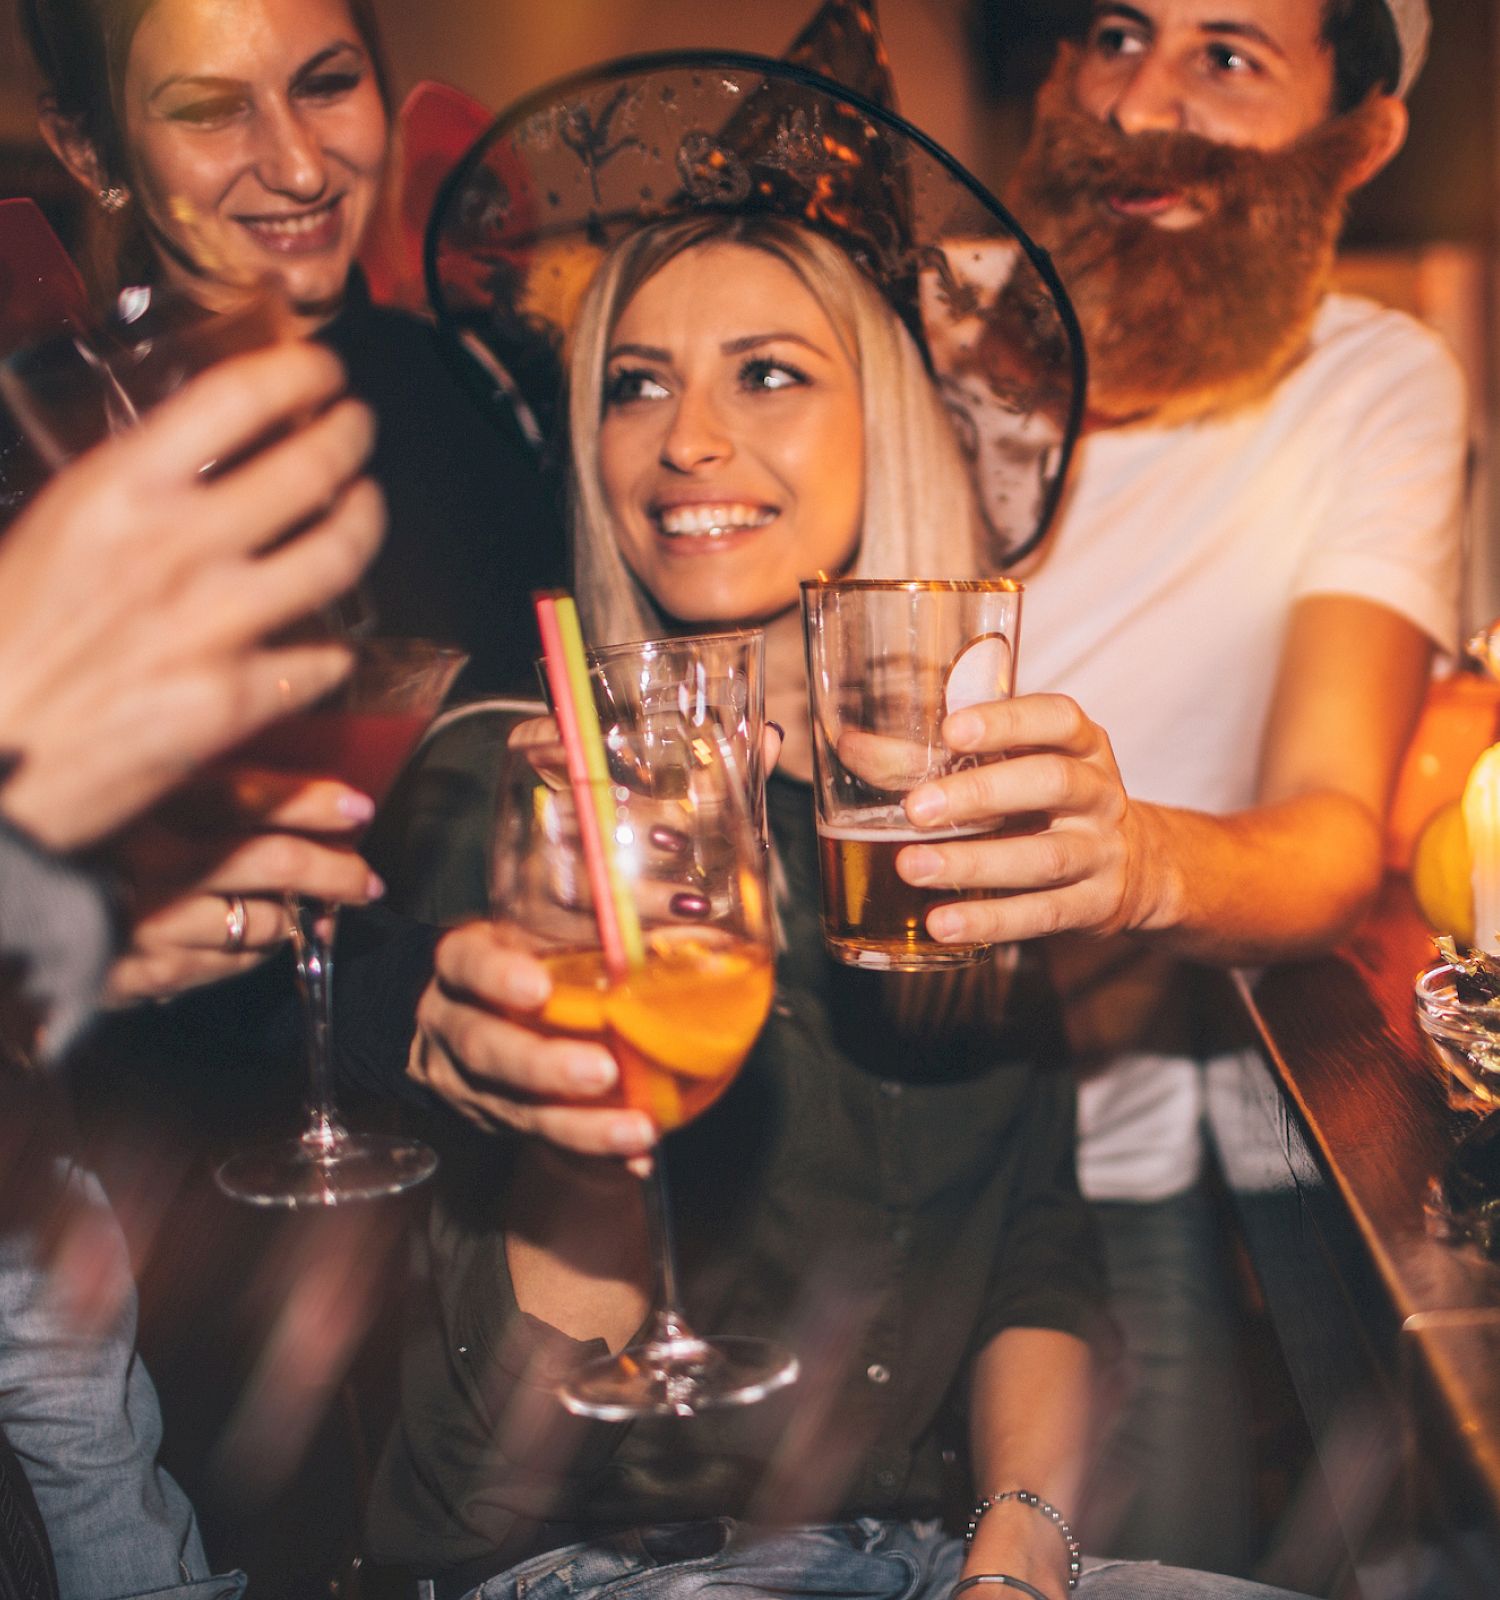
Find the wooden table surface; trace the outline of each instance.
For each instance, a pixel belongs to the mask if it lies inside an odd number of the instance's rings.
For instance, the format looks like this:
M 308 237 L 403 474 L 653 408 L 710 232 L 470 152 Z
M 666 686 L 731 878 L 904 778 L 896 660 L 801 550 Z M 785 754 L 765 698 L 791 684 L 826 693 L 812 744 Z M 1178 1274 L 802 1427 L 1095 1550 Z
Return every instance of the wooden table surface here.
M 1500 1595 L 1500 1263 L 1434 1235 L 1423 1206 L 1428 1183 L 1475 1120 L 1414 1021 L 1413 981 L 1436 957 L 1404 880 L 1392 879 L 1366 924 L 1330 957 L 1237 976 L 1236 984 L 1260 1049 L 1217 1060 L 1209 1069 L 1209 1126 L 1245 1226 L 1250 1253 L 1323 1462 L 1328 1492 L 1364 1596 Z M 1284 1575 L 1312 1586 L 1306 1573 Z

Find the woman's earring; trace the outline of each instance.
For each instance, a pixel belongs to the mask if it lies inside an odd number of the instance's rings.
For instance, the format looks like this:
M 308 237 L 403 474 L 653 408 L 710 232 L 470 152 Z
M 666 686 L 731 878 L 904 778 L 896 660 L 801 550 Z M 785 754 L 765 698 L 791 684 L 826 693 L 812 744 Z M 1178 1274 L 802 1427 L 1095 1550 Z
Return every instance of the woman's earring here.
M 119 213 L 129 202 L 130 196 L 128 190 L 122 186 L 112 185 L 98 191 L 97 199 L 102 209 L 109 213 Z

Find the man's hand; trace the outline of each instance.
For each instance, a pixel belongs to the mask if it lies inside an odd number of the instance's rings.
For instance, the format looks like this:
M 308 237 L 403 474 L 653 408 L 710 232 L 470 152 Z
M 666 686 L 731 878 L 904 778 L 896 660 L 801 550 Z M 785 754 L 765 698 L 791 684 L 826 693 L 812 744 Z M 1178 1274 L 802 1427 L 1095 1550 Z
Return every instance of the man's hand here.
M 449 933 L 437 948 L 435 975 L 420 1000 L 407 1073 L 476 1125 L 490 1131 L 507 1125 L 583 1154 L 642 1155 L 656 1142 L 652 1123 L 644 1113 L 588 1105 L 613 1091 L 619 1078 L 616 1063 L 604 1045 L 545 1035 L 535 1023 L 551 991 L 545 967 L 514 945 L 505 928 L 477 922 Z
M 908 845 L 897 856 L 897 872 L 912 885 L 996 889 L 998 897 L 950 904 L 928 914 L 928 931 L 944 942 L 1010 942 L 1069 929 L 1106 934 L 1141 925 L 1146 917 L 1142 891 L 1148 835 L 1125 792 L 1107 735 L 1071 699 L 1058 695 L 1032 695 L 974 706 L 945 720 L 943 738 L 953 752 L 986 757 L 986 763 L 915 788 L 906 799 L 907 816 L 922 828 L 1001 828 L 1014 819 L 1014 830 L 1007 837 Z
M 355 582 L 379 546 L 384 518 L 378 489 L 358 476 L 373 441 L 373 421 L 363 405 L 339 397 L 344 378 L 335 358 L 312 344 L 288 344 L 223 363 L 162 404 L 139 428 L 100 446 L 60 473 L 0 541 L 0 749 L 21 759 L 0 793 L 0 808 L 51 849 L 70 850 L 106 837 L 196 769 L 276 717 L 321 698 L 348 671 L 348 651 L 333 643 L 271 643 L 277 633 L 337 598 Z M 204 466 L 235 459 L 283 428 L 292 431 L 214 477 Z

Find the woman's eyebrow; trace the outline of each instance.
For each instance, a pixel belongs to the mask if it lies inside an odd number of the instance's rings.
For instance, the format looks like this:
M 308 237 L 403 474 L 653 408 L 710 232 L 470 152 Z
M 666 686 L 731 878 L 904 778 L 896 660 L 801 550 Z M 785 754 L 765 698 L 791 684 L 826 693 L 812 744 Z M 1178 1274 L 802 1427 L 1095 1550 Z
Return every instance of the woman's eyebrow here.
M 772 331 L 739 337 L 721 345 L 721 352 L 726 355 L 742 354 L 768 343 L 779 342 L 790 342 L 801 346 L 827 359 L 831 359 L 826 351 L 815 342 L 800 334 L 789 331 Z
M 670 354 L 666 349 L 639 344 L 627 343 L 610 348 L 606 359 L 611 361 L 621 357 L 629 356 L 666 365 L 670 360 Z
M 213 92 L 231 91 L 243 87 L 244 80 L 223 75 L 186 73 L 172 75 L 162 80 L 147 95 L 148 102 L 156 100 L 162 94 L 176 87 L 186 86 L 198 90 Z M 363 58 L 364 53 L 358 44 L 352 41 L 339 40 L 318 52 L 299 67 L 293 75 L 294 82 L 314 74 L 331 59 L 349 52 Z
M 339 40 L 318 52 L 296 70 L 293 76 L 294 82 L 316 73 L 332 59 L 347 53 L 356 55 L 363 59 L 365 53 L 358 44 L 352 41 Z

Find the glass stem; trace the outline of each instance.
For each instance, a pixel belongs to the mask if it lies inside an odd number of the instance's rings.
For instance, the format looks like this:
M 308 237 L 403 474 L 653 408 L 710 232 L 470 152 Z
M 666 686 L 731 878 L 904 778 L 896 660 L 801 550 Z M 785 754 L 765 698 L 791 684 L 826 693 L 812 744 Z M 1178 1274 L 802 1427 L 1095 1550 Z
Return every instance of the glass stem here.
M 332 1079 L 332 1012 L 333 944 L 337 907 L 322 901 L 291 897 L 288 904 L 292 914 L 297 971 L 306 1011 L 309 1082 L 307 1124 L 301 1137 L 304 1145 L 318 1158 L 330 1154 L 346 1134 L 336 1115 Z
M 670 1220 L 666 1179 L 660 1150 L 652 1155 L 650 1173 L 643 1181 L 649 1247 L 658 1272 L 658 1304 L 655 1318 L 654 1337 L 659 1340 L 691 1339 L 695 1337 L 688 1326 L 681 1307 L 674 1243 Z

